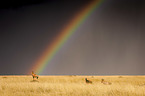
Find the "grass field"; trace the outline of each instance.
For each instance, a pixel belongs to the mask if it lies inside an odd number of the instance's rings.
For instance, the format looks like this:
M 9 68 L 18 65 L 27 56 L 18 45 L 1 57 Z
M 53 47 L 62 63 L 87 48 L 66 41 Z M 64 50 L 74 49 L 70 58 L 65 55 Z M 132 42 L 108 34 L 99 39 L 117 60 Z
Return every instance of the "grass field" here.
M 0 76 L 0 96 L 145 96 L 145 76 L 39 76 L 39 80 L 33 80 L 31 75 L 27 76 Z M 110 85 L 105 85 L 101 83 L 101 79 L 103 78 L 106 81 L 113 83 Z M 93 82 L 92 84 L 86 84 L 85 79 L 86 78 L 87 78 Z

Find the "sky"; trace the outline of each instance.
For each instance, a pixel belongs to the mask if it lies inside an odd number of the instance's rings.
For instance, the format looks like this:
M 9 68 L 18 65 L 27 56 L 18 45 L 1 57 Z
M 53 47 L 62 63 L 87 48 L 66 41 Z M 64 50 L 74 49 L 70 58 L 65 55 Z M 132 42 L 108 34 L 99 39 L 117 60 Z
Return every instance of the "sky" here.
M 46 67 L 41 74 L 48 75 L 145 75 L 145 37 L 145 11 L 145 0 L 104 0 L 102 4 L 92 13 L 76 31 L 65 43 L 59 50 L 55 55 L 51 61 Z M 51 45 L 52 42 L 58 35 L 61 31 L 72 19 L 81 9 L 93 0 L 27 0 L 15 1 L 17 0 L 10 1 L 6 0 L 6 1 L 0 3 L 1 7 L 0 8 L 0 75 L 23 75 L 28 74 L 28 71 L 41 55 L 47 46 Z

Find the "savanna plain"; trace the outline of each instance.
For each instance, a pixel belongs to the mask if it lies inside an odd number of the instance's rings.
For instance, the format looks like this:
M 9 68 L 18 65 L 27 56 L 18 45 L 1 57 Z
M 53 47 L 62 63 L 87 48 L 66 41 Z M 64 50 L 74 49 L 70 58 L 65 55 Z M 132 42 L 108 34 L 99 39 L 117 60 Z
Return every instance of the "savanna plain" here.
M 8 75 L 10 76 L 2 76 L 1 74 L 0 79 L 0 96 L 145 96 L 145 76 L 77 76 L 73 75 L 67 76 L 39 76 L 39 80 L 35 79 L 33 80 L 32 76 L 28 75 L 16 76 Z M 101 83 L 101 81 L 103 78 L 106 82 L 110 82 L 111 84 L 109 85 Z M 91 83 L 86 83 L 85 78 L 86 78 L 91 81 L 93 82 Z

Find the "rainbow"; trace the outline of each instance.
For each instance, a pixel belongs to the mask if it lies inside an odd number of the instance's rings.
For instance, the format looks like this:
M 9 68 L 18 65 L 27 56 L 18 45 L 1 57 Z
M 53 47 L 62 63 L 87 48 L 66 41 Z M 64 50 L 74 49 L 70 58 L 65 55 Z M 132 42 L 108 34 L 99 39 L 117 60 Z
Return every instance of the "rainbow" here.
M 32 67 L 29 71 L 29 75 L 32 70 L 38 74 L 41 74 L 45 67 L 47 66 L 54 56 L 64 44 L 76 31 L 79 27 L 91 14 L 92 13 L 93 13 L 96 8 L 100 6 L 99 5 L 104 1 L 102 0 L 94 0 L 92 1 L 86 6 L 76 15 L 75 16 L 69 23 L 60 33 L 51 44 L 51 45 L 48 46 L 43 52 L 39 59 L 34 63 Z

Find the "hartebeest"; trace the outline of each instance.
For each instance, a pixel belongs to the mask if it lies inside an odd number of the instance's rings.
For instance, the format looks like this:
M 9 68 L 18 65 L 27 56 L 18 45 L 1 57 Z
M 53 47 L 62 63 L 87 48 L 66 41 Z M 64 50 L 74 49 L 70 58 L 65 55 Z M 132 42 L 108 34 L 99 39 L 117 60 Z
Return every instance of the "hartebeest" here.
M 35 77 L 36 78 L 38 79 L 39 78 L 37 74 L 34 74 L 33 70 L 32 73 L 33 81 Z
M 92 81 L 91 80 L 87 80 L 87 78 L 85 78 L 86 82 L 86 83 L 90 83 L 91 85 Z
M 106 85 L 111 85 L 113 83 L 109 82 L 108 82 L 103 79 L 102 78 L 101 83 L 102 83 Z

